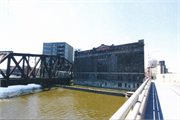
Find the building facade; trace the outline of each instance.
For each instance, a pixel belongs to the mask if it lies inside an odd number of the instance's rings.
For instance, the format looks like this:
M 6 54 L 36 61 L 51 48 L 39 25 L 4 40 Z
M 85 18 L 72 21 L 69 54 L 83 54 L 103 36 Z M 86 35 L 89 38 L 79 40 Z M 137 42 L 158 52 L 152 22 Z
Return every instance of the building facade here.
M 156 76 L 160 74 L 164 74 L 168 73 L 168 69 L 166 68 L 165 61 L 156 61 L 156 65 L 154 66 L 152 66 L 148 69 L 150 69 L 150 73 L 149 73 L 152 79 L 156 79 L 158 77 Z M 147 73 L 147 70 L 146 71 Z
M 166 72 L 166 68 L 165 61 L 158 61 L 157 64 L 157 74 L 165 74 Z
M 138 42 L 127 44 L 114 46 L 114 45 L 109 46 L 103 44 L 100 46 L 91 50 L 83 51 L 77 52 L 79 51 L 75 51 L 74 70 L 74 84 L 93 86 L 112 88 L 131 90 L 136 90 L 140 85 L 143 81 L 144 77 L 144 40 L 139 40 Z
M 65 42 L 56 42 L 52 43 L 43 43 L 43 54 L 50 55 L 60 55 L 62 57 L 66 58 L 68 60 L 73 63 L 73 47 L 68 44 Z

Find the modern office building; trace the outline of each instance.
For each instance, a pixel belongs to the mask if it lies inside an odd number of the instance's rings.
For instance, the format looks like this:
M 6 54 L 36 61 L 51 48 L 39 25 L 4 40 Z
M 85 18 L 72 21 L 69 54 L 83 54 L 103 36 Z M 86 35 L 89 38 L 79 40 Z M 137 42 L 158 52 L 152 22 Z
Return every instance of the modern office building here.
M 93 86 L 112 88 L 124 89 L 129 90 L 136 90 L 140 85 L 142 83 L 145 76 L 144 69 L 144 40 L 140 40 L 137 42 L 128 44 L 120 45 L 114 46 L 116 45 L 110 45 L 110 46 L 102 44 L 102 45 L 96 48 L 90 49 L 92 50 L 80 51 L 75 51 L 74 70 L 74 84 Z
M 52 55 L 60 55 L 62 57 L 66 58 L 68 60 L 73 63 L 73 47 L 68 44 L 65 42 L 55 42 L 51 43 L 43 43 L 43 54 Z

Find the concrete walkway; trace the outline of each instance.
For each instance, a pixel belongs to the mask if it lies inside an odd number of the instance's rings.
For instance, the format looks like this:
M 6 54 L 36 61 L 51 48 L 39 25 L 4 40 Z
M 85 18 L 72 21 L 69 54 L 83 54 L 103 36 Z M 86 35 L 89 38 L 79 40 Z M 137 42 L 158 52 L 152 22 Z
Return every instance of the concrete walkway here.
M 162 120 L 162 119 L 175 120 L 180 120 L 180 89 L 179 85 L 171 84 L 166 83 L 158 82 L 153 81 L 151 85 L 149 97 L 147 106 L 145 119 Z

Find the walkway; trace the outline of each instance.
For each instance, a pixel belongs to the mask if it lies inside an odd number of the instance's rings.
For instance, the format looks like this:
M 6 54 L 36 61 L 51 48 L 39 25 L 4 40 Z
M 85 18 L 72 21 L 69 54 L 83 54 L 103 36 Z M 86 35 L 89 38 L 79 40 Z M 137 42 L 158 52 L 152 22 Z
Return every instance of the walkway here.
M 159 82 L 154 81 L 156 82 L 152 82 L 150 92 L 147 106 L 145 119 L 151 119 L 155 120 L 156 119 L 161 120 L 163 119 L 180 120 L 180 86 L 173 84 L 171 84 Z

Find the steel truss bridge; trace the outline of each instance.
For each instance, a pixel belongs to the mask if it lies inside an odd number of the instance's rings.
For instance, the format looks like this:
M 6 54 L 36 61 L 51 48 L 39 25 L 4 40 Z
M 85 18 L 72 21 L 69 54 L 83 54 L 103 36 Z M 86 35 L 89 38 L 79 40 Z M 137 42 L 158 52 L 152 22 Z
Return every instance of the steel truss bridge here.
M 6 67 L 6 71 L 4 71 L 0 68 L 0 76 L 1 74 L 3 78 L 0 78 L 1 81 L 0 84 L 1 87 L 7 87 L 11 85 L 26 85 L 31 83 L 40 84 L 45 88 L 45 87 L 49 87 L 55 84 L 68 84 L 68 80 L 69 82 L 71 78 L 72 80 L 73 75 L 72 68 L 73 70 L 73 65 L 71 62 L 64 58 L 59 56 L 60 55 L 44 55 L 32 54 L 16 53 L 11 52 L 13 51 L 5 52 L 7 51 L 3 52 L 0 52 L 1 59 L 0 60 L 0 66 L 3 64 L 4 64 L 8 67 Z M 69 74 L 67 78 L 62 78 L 58 77 L 58 71 L 62 71 Z M 20 75 L 19 77 L 11 77 L 11 75 L 16 74 L 18 74 L 14 71 L 18 68 Z M 31 58 L 34 57 L 35 59 L 34 65 L 33 68 L 30 62 L 30 58 Z M 15 65 L 12 67 L 11 65 L 12 61 Z M 17 59 L 18 57 L 19 59 L 19 60 Z M 37 62 L 36 60 L 37 58 Z M 6 62 L 7 60 L 7 64 Z

